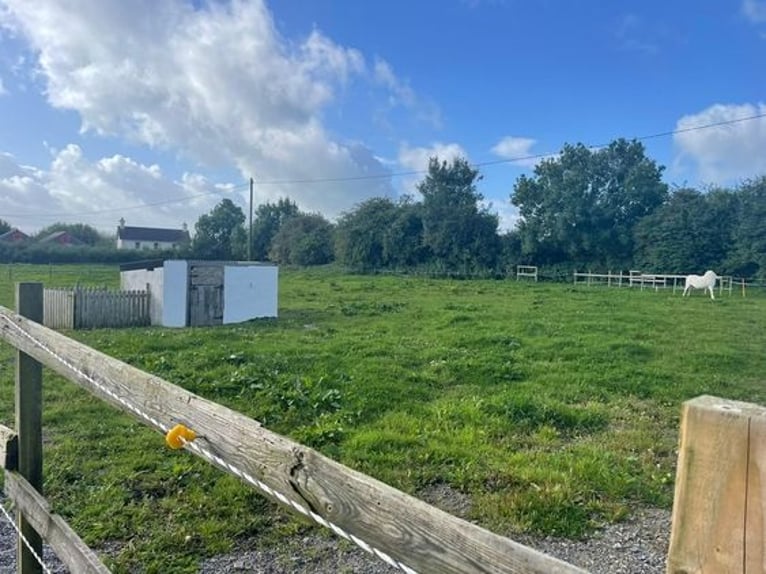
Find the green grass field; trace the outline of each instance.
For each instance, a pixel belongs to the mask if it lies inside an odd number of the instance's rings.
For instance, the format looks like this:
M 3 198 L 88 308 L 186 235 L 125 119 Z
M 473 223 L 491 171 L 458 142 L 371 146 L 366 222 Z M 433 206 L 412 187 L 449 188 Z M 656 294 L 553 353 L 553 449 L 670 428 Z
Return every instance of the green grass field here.
M 713 303 L 699 292 L 684 300 L 678 293 L 491 280 L 460 281 L 384 276 L 350 276 L 327 270 L 287 271 L 280 276 L 280 318 L 218 328 L 75 331 L 71 336 L 113 356 L 262 421 L 266 427 L 311 446 L 345 464 L 417 496 L 433 485 L 446 485 L 471 497 L 470 519 L 504 535 L 522 532 L 577 537 L 644 506 L 671 507 L 681 402 L 704 393 L 765 404 L 766 296 L 752 292 L 746 297 L 724 295 Z M 195 572 L 198 558 L 231 549 L 238 539 L 256 537 L 265 545 L 312 526 L 267 502 L 251 489 L 187 453 L 167 450 L 162 437 L 46 371 L 44 424 L 46 495 L 90 546 L 109 550 L 108 564 L 116 572 Z M 117 268 L 0 266 L 0 305 L 13 306 L 13 281 L 37 280 L 56 285 L 117 285 Z M 13 426 L 13 350 L 1 345 L 0 423 Z

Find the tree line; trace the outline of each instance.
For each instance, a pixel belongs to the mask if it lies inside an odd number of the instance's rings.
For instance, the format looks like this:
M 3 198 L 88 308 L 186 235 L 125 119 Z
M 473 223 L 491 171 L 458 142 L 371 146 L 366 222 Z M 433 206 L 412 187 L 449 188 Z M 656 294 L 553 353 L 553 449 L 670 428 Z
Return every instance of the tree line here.
M 523 175 L 515 181 L 510 197 L 520 216 L 515 229 L 500 233 L 498 217 L 487 208 L 476 186 L 482 175 L 462 157 L 448 162 L 432 158 L 415 196 L 406 195 L 396 200 L 378 197 L 363 201 L 331 223 L 319 213 L 303 213 L 289 197 L 256 206 L 251 235 L 243 212 L 231 199 L 224 199 L 196 222 L 193 241 L 174 256 L 208 259 L 245 259 L 250 251 L 254 260 L 301 266 L 335 263 L 354 272 L 407 271 L 419 270 L 440 274 L 501 276 L 512 272 L 518 264 L 538 265 L 550 276 L 571 278 L 571 270 L 639 269 L 664 273 L 688 273 L 714 269 L 720 274 L 766 279 L 766 195 L 766 175 L 729 188 L 697 189 L 686 187 L 671 189 L 661 180 L 664 168 L 648 157 L 641 142 L 620 139 L 597 151 L 580 144 L 565 146 L 558 155 L 539 162 L 530 175 Z M 57 224 L 44 232 L 65 229 L 89 246 L 100 247 L 101 256 L 111 261 L 102 237 L 89 226 Z M 0 258 L 7 261 L 9 247 L 0 245 Z M 0 221 L 0 232 L 11 227 Z

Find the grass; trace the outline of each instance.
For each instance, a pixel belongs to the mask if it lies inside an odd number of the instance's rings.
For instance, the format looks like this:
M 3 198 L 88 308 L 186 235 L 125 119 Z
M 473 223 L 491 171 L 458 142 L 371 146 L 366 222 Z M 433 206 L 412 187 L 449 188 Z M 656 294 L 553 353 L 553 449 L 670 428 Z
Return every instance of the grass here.
M 641 506 L 671 507 L 681 402 L 702 393 L 766 404 L 763 374 L 766 370 L 765 296 L 723 296 L 713 303 L 699 294 L 683 300 L 678 293 L 487 280 L 458 281 L 400 277 L 350 276 L 323 269 L 280 273 L 280 318 L 215 328 L 76 331 L 70 335 L 104 352 L 262 421 L 267 427 L 313 447 L 343 463 L 415 495 L 434 485 L 446 485 L 471 497 L 470 519 L 502 534 L 522 532 L 578 537 Z M 232 549 L 238 541 L 256 537 L 265 546 L 311 526 L 279 509 L 245 485 L 186 453 L 166 450 L 161 437 L 56 376 L 45 373 L 45 494 L 89 544 L 108 553 L 109 566 L 116 572 L 194 573 L 199 558 Z M 38 280 L 59 285 L 82 283 L 117 285 L 116 268 L 13 266 L 13 280 Z M 0 350 L 0 422 L 9 425 L 13 419 L 13 352 L 4 344 Z M 12 306 L 12 289 L 7 268 L 0 267 L 0 303 Z

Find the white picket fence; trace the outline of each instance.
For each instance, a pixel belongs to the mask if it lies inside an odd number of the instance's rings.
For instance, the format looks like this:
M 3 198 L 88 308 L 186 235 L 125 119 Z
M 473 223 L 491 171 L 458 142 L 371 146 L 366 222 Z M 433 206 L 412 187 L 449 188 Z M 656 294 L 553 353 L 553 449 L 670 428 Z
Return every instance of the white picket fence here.
M 125 291 L 77 287 L 70 289 L 44 289 L 44 326 L 55 329 L 74 329 L 107 328 L 146 326 L 150 324 L 149 303 L 149 293 L 145 291 Z

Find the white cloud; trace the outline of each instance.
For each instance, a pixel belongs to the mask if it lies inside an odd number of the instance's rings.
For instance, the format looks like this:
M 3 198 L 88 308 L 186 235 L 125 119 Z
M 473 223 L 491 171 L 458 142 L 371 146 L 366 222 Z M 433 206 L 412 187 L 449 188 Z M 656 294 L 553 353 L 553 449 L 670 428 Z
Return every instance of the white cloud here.
M 542 158 L 540 157 L 531 157 L 535 155 L 531 149 L 536 143 L 536 139 L 522 137 L 506 136 L 499 141 L 491 150 L 494 154 L 504 159 L 512 160 L 514 165 L 530 168 L 535 166 Z
M 487 208 L 491 212 L 498 214 L 499 224 L 498 229 L 500 233 L 504 233 L 514 229 L 519 220 L 519 212 L 517 207 L 512 204 L 510 198 L 498 200 L 484 200 L 481 202 L 483 207 Z
M 417 95 L 408 82 L 401 79 L 395 74 L 391 65 L 379 56 L 375 61 L 372 72 L 374 82 L 386 88 L 389 94 L 388 101 L 388 108 L 392 109 L 400 106 L 414 112 L 417 119 L 427 123 L 438 129 L 442 127 L 441 111 L 433 102 L 425 101 Z
M 0 96 L 4 95 L 8 93 L 5 87 L 4 86 L 2 78 L 0 78 Z
M 235 167 L 246 177 L 253 175 L 260 181 L 356 178 L 388 172 L 367 147 L 336 140 L 323 126 L 322 112 L 343 97 L 349 82 L 370 81 L 403 105 L 414 106 L 419 99 L 408 84 L 398 79 L 390 67 L 379 60 L 371 74 L 360 51 L 339 45 L 316 29 L 303 39 L 287 39 L 279 33 L 264 0 L 205 2 L 201 8 L 183 0 L 74 0 L 0 0 L 7 10 L 0 17 L 0 24 L 28 43 L 50 106 L 78 112 L 83 131 L 120 137 L 153 147 L 174 150 L 208 168 Z M 320 210 L 331 217 L 368 196 L 391 193 L 391 180 L 384 179 L 304 185 L 262 185 L 257 189 L 261 200 L 289 195 L 305 209 Z
M 622 16 L 620 20 L 615 24 L 614 31 L 614 35 L 619 47 L 623 50 L 641 53 L 645 55 L 652 56 L 659 54 L 661 50 L 658 39 L 657 32 L 652 30 L 643 20 L 643 19 L 635 14 L 629 13 Z
M 766 174 L 766 155 L 762 152 L 766 147 L 766 116 L 754 119 L 688 131 L 682 131 L 674 135 L 674 142 L 679 152 L 676 162 L 677 167 L 695 169 L 698 179 L 705 183 L 716 184 L 728 184 L 744 178 Z M 691 128 L 746 118 L 766 113 L 766 103 L 733 105 L 715 104 L 698 113 L 684 116 L 677 121 L 676 130 L 687 130 Z
M 766 22 L 766 1 L 760 0 L 744 0 L 742 6 L 742 11 L 749 20 L 754 23 L 761 23 Z
M 469 158 L 466 152 L 458 143 L 450 143 L 446 144 L 437 142 L 427 147 L 411 147 L 405 143 L 400 148 L 398 158 L 399 163 L 404 169 L 415 171 L 427 171 L 430 158 L 435 157 L 442 161 L 451 161 L 457 157 Z
M 31 232 L 57 221 L 86 223 L 105 231 L 113 231 L 120 216 L 135 225 L 166 227 L 178 227 L 185 221 L 192 227 L 200 213 L 207 212 L 224 197 L 228 197 L 244 208 L 243 194 L 234 190 L 234 186 L 215 184 L 198 174 L 184 174 L 179 182 L 168 179 L 157 165 L 145 165 L 119 154 L 89 162 L 78 145 L 70 144 L 61 150 L 53 152 L 50 166 L 42 169 L 22 165 L 10 154 L 0 152 L 0 214 L 13 225 Z
M 398 163 L 405 171 L 422 172 L 410 177 L 405 177 L 402 181 L 402 187 L 404 192 L 410 194 L 416 193 L 416 187 L 418 182 L 422 181 L 428 168 L 430 159 L 435 156 L 439 161 L 445 161 L 449 162 L 459 157 L 468 159 L 468 155 L 464 149 L 458 143 L 447 143 L 435 142 L 431 146 L 425 147 L 410 147 L 407 143 L 403 143 L 400 147 L 398 155 Z

